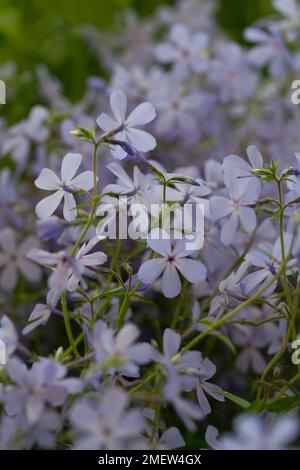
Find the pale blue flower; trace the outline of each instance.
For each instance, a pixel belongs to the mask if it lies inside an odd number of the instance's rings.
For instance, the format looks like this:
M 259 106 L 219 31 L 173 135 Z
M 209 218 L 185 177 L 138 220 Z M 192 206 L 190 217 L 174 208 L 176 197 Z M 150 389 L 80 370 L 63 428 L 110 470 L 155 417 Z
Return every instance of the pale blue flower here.
M 41 172 L 39 176 L 35 181 L 35 185 L 42 190 L 55 191 L 53 194 L 45 198 L 38 203 L 36 207 L 36 214 L 42 219 L 46 219 L 50 217 L 60 204 L 63 199 L 64 201 L 63 212 L 64 218 L 68 221 L 76 220 L 77 212 L 76 202 L 73 193 L 80 190 L 89 191 L 93 186 L 93 171 L 86 171 L 76 176 L 75 175 L 82 161 L 82 157 L 80 154 L 68 153 L 63 159 L 61 167 L 61 176 L 59 177 L 51 170 L 45 167 Z
M 144 262 L 138 272 L 139 279 L 146 284 L 152 284 L 162 273 L 161 288 L 164 295 L 169 298 L 176 297 L 181 292 L 181 283 L 178 271 L 191 283 L 199 283 L 205 280 L 206 276 L 206 267 L 199 261 L 188 257 L 194 253 L 187 248 L 188 241 L 183 238 L 176 241 L 174 247 L 172 248 L 170 239 L 166 232 L 155 229 L 150 232 L 148 240 L 148 246 L 156 253 L 161 256 Z
M 144 421 L 140 410 L 133 408 L 127 412 L 129 401 L 127 396 L 120 388 L 107 388 L 101 395 L 101 399 L 100 403 L 91 401 L 78 401 L 72 408 L 70 414 L 70 419 L 74 429 L 78 435 L 74 440 L 74 450 L 127 450 L 131 448 L 139 448 L 144 444 L 141 433 L 144 427 Z
M 250 206 L 256 202 L 259 196 L 260 190 L 260 186 L 253 186 L 251 178 L 237 178 L 236 175 L 231 172 L 226 172 L 224 176 L 224 181 L 229 195 L 229 199 L 222 196 L 214 196 L 210 199 L 209 203 L 211 218 L 217 220 L 226 217 L 221 230 L 221 240 L 223 244 L 227 246 L 231 244 L 238 228 L 240 223 L 246 232 L 251 232 L 255 229 L 257 221 L 255 211 Z
M 271 421 L 261 416 L 248 414 L 250 415 L 242 415 L 234 421 L 234 433 L 225 433 L 218 439 L 218 432 L 216 428 L 210 425 L 207 429 L 206 434 L 206 440 L 211 447 L 217 450 L 280 450 L 287 449 L 292 442 L 297 438 L 299 430 L 299 425 L 296 416 L 283 416 Z
M 126 119 L 127 98 L 125 94 L 120 90 L 113 92 L 110 97 L 110 103 L 114 117 L 109 116 L 108 114 L 102 113 L 97 119 L 97 123 L 102 130 L 112 135 L 112 139 L 116 141 L 122 142 L 130 147 L 132 146 L 136 151 L 147 152 L 155 148 L 156 144 L 155 138 L 147 132 L 138 128 L 154 120 L 156 113 L 152 104 L 148 102 L 142 103 L 135 108 Z M 111 148 L 114 157 L 118 159 L 123 159 L 128 154 L 121 145 L 112 145 Z

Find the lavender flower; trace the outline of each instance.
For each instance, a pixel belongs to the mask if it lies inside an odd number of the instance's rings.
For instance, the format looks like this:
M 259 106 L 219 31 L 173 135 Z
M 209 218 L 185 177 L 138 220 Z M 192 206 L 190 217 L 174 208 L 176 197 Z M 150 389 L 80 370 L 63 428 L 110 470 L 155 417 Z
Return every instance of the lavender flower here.
M 188 258 L 193 253 L 186 249 L 187 240 L 177 240 L 173 249 L 169 238 L 166 232 L 161 231 L 155 228 L 150 234 L 148 241 L 148 246 L 155 252 L 162 256 L 144 262 L 138 272 L 138 276 L 143 283 L 150 284 L 153 282 L 162 274 L 161 289 L 164 295 L 169 298 L 176 297 L 181 292 L 181 282 L 178 274 L 178 270 L 190 283 L 200 283 L 206 278 L 206 269 L 200 261 Z
M 75 175 L 82 161 L 82 157 L 80 154 L 68 153 L 63 159 L 61 167 L 61 175 L 60 179 L 52 170 L 45 168 L 41 171 L 39 177 L 35 180 L 35 184 L 38 188 L 51 191 L 56 190 L 53 194 L 45 198 L 36 205 L 36 214 L 42 219 L 46 219 L 50 217 L 60 204 L 63 199 L 64 201 L 63 212 L 64 218 L 68 221 L 72 221 L 76 219 L 77 213 L 76 202 L 73 195 L 75 191 L 83 190 L 88 191 L 93 187 L 93 173 L 90 171 L 86 171 L 75 177 Z
M 242 282 L 242 289 L 245 294 L 248 294 L 258 287 L 262 287 L 269 283 L 276 275 L 280 269 L 282 259 L 281 244 L 280 238 L 278 238 L 274 245 L 264 245 L 260 244 L 258 247 L 250 251 L 246 256 L 246 260 L 253 266 L 261 268 L 247 275 Z M 284 233 L 284 241 L 287 254 L 292 242 L 292 235 L 288 233 Z M 270 294 L 275 288 L 278 281 L 274 278 L 274 283 L 265 291 L 264 295 Z M 287 272 L 291 273 L 292 265 L 295 264 L 294 260 L 289 260 L 287 264 Z
M 177 72 L 184 75 L 189 72 L 190 68 L 193 71 L 198 73 L 206 70 L 208 64 L 207 55 L 207 48 L 209 40 L 208 36 L 204 33 L 198 32 L 192 35 L 184 25 L 180 24 L 175 24 L 171 29 L 169 36 L 169 42 L 159 44 L 155 49 L 155 55 L 158 60 L 163 63 L 175 63 L 177 67 Z
M 54 291 L 51 290 L 47 293 L 46 304 L 42 304 L 40 303 L 36 304 L 28 319 L 29 323 L 22 331 L 23 335 L 27 335 L 40 325 L 45 325 L 48 321 L 50 317 L 52 312 L 56 305 L 58 301 L 59 296 L 55 295 Z
M 0 322 L 0 340 L 4 341 L 6 348 L 6 352 L 8 357 L 12 356 L 13 354 L 16 350 L 18 346 L 18 335 L 14 325 L 10 319 L 5 315 L 1 317 Z
M 11 380 L 16 384 L 9 388 L 6 393 L 6 397 L 5 408 L 7 413 L 12 416 L 22 413 L 30 424 L 38 422 L 41 417 L 46 404 L 48 403 L 55 407 L 60 406 L 64 403 L 67 398 L 69 393 L 79 393 L 82 389 L 82 384 L 79 379 L 65 378 L 66 370 L 64 366 L 50 359 L 41 359 L 33 365 L 30 371 L 19 359 L 13 358 L 7 363 L 7 372 Z
M 113 118 L 103 112 L 97 119 L 97 123 L 102 130 L 112 135 L 115 140 L 131 146 L 136 150 L 142 152 L 147 152 L 156 147 L 156 139 L 149 133 L 138 128 L 152 121 L 156 115 L 155 109 L 150 103 L 146 102 L 139 105 L 131 112 L 126 119 L 125 116 L 127 105 L 127 99 L 125 93 L 119 90 L 112 93 L 110 97 L 110 102 L 114 117 Z M 113 156 L 118 159 L 122 159 L 126 157 L 127 153 L 122 146 L 117 144 L 111 146 Z
M 100 404 L 91 402 L 76 402 L 70 413 L 70 418 L 75 430 L 81 434 L 75 439 L 74 446 L 74 450 L 121 450 L 133 448 L 137 448 L 139 442 L 142 447 L 143 440 L 141 434 L 144 426 L 142 414 L 138 409 L 134 409 L 126 411 L 128 404 L 128 398 L 124 392 L 117 388 L 112 388 L 104 391 Z
M 113 330 L 106 325 L 102 320 L 98 320 L 95 324 L 92 332 L 89 336 L 90 345 L 94 352 L 94 356 L 99 366 L 113 375 L 117 373 L 130 377 L 139 377 L 139 366 L 149 363 L 152 357 L 150 344 L 144 343 L 135 343 L 140 333 L 137 327 L 129 323 L 122 328 L 115 336 Z
M 299 427 L 296 418 L 292 416 L 288 416 L 280 417 L 273 423 L 259 416 L 251 415 L 241 415 L 234 423 L 234 434 L 226 433 L 217 441 L 218 430 L 212 426 L 208 426 L 206 433 L 206 440 L 211 447 L 217 450 L 279 450 L 287 449 L 290 443 L 294 441 L 298 434 Z
M 18 278 L 18 271 L 29 281 L 35 283 L 39 281 L 41 276 L 41 270 L 31 262 L 26 257 L 29 250 L 39 245 L 38 239 L 33 236 L 27 237 L 18 247 L 15 233 L 12 229 L 7 227 L 0 232 L 0 245 L 2 249 L 0 253 L 0 267 L 3 267 L 0 279 L 0 285 L 3 290 L 9 292 L 14 290 L 17 284 Z
M 259 196 L 260 191 L 260 187 L 254 186 L 253 188 L 252 182 L 247 179 L 238 179 L 234 174 L 225 172 L 224 181 L 230 198 L 226 198 L 222 196 L 213 196 L 210 200 L 210 209 L 211 217 L 216 220 L 227 216 L 231 216 L 225 220 L 221 230 L 221 240 L 223 244 L 227 246 L 231 244 L 240 223 L 246 232 L 252 232 L 256 226 L 256 215 L 254 210 L 249 206 L 255 203 Z
M 189 351 L 183 354 L 175 364 L 174 359 L 180 348 L 181 336 L 170 329 L 166 329 L 163 336 L 163 355 L 159 354 L 156 350 L 152 350 L 154 359 L 165 367 L 169 378 L 166 393 L 172 395 L 171 389 L 174 388 L 174 396 L 176 396 L 175 390 L 179 393 L 180 389 L 187 391 L 196 390 L 198 400 L 202 415 L 208 415 L 211 411 L 210 405 L 204 393 L 206 393 L 217 400 L 223 402 L 222 389 L 218 386 L 206 381 L 216 374 L 216 368 L 212 362 L 207 358 L 203 360 L 200 352 L 196 351 Z M 176 405 L 180 410 L 181 397 Z M 184 401 L 182 404 L 185 409 Z

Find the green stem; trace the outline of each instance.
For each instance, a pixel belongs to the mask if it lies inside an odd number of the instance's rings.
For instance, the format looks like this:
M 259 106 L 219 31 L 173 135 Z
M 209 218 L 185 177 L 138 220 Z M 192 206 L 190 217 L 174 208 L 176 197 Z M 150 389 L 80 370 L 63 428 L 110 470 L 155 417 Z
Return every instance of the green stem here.
M 181 313 L 182 307 L 184 303 L 186 296 L 185 296 L 187 289 L 187 285 L 188 285 L 186 280 L 183 281 L 183 286 L 179 300 L 177 304 L 176 310 L 171 324 L 171 329 L 175 329 L 176 326 Z
M 292 301 L 291 296 L 290 290 L 288 286 L 288 283 L 285 266 L 286 267 L 285 247 L 284 238 L 284 214 L 283 203 L 281 183 L 280 181 L 277 181 L 278 192 L 279 200 L 280 211 L 279 230 L 280 234 L 281 256 L 281 263 L 283 268 L 282 273 L 282 275 L 284 290 L 287 300 L 289 307 L 291 308 Z
M 268 403 L 268 405 L 272 405 L 278 401 L 290 387 L 292 385 L 298 380 L 300 379 L 300 372 L 298 372 L 283 388 L 279 393 L 273 400 Z
M 64 291 L 61 296 L 61 301 L 65 326 L 68 339 L 72 349 L 74 356 L 78 359 L 81 357 L 78 351 L 73 335 L 69 319 L 68 308 L 67 310 L 66 296 Z
M 289 339 L 293 332 L 294 328 L 295 321 L 297 313 L 298 302 L 300 289 L 300 283 L 298 283 L 295 293 L 293 305 L 292 314 L 289 324 L 287 332 L 283 340 L 281 347 L 275 355 L 267 365 L 262 374 L 260 381 L 264 381 L 272 369 L 277 363 L 285 352 Z M 259 399 L 261 391 L 261 387 L 259 387 L 257 395 L 257 399 Z
M 238 306 L 219 320 L 214 323 L 203 332 L 201 333 L 193 339 L 174 356 L 173 355 L 172 362 L 176 363 L 185 352 L 189 351 L 192 347 L 196 346 L 199 342 L 211 332 L 219 328 L 224 325 L 227 321 L 239 312 L 244 308 L 249 305 L 253 302 L 259 297 L 274 283 L 275 279 L 281 275 L 281 269 L 272 279 L 254 294 L 243 302 Z
M 154 372 L 150 373 L 148 377 L 143 381 L 135 387 L 131 389 L 128 393 L 129 396 L 131 396 L 133 395 L 146 385 L 153 379 L 154 379 L 156 375 L 156 371 L 152 371 Z
M 92 224 L 96 212 L 97 206 L 97 198 L 96 200 L 97 192 L 97 155 L 98 143 L 94 142 L 93 159 L 93 200 L 91 212 L 90 211 L 89 217 L 86 224 L 83 229 L 70 254 L 70 256 L 74 256 L 80 244 L 81 243 Z
M 121 306 L 119 310 L 116 325 L 117 329 L 119 329 L 123 326 L 125 319 L 130 303 L 130 293 L 127 291 L 125 295 Z

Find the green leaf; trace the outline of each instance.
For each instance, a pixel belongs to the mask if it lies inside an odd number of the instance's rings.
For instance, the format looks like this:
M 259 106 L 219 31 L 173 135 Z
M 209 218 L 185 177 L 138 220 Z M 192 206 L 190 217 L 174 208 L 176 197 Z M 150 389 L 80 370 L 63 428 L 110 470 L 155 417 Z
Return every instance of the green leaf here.
M 154 302 L 149 299 L 146 298 L 138 294 L 135 293 L 131 296 L 135 299 L 143 303 L 150 304 L 154 306 L 157 305 Z
M 216 337 L 220 340 L 226 344 L 233 353 L 234 355 L 237 352 L 235 346 L 228 337 L 227 337 L 221 333 L 213 330 L 212 335 Z M 206 318 L 198 321 L 198 323 L 204 324 L 210 326 L 214 323 L 212 322 Z
M 237 351 L 235 346 L 230 339 L 221 333 L 219 332 L 217 332 L 213 335 L 215 336 L 220 340 L 226 344 L 233 354 L 236 354 Z
M 260 413 L 261 412 L 266 408 L 265 404 L 263 400 L 257 400 L 250 404 L 250 405 L 247 409 L 248 412 Z
M 250 403 L 248 401 L 241 398 L 229 392 L 223 391 L 219 393 L 231 401 L 240 406 L 241 408 L 246 409 L 250 407 Z
M 273 412 L 279 413 L 282 412 L 286 412 L 300 405 L 300 395 L 297 395 L 289 397 L 285 397 L 279 400 L 273 404 L 266 406 L 267 409 Z

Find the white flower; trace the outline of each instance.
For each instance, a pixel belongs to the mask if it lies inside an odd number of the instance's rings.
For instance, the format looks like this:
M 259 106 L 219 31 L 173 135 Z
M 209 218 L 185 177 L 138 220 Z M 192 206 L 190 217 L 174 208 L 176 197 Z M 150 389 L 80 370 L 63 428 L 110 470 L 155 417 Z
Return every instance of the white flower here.
M 164 295 L 169 298 L 177 296 L 181 290 L 181 283 L 178 271 L 191 283 L 201 283 L 206 277 L 206 268 L 200 261 L 188 258 L 194 252 L 186 250 L 186 239 L 181 239 L 177 240 L 173 248 L 166 232 L 157 229 L 151 231 L 148 241 L 148 246 L 155 252 L 161 255 L 161 257 L 149 260 L 143 263 L 138 272 L 139 279 L 146 284 L 150 284 L 156 280 L 162 273 L 161 289 Z
M 147 152 L 155 148 L 156 144 L 155 138 L 147 132 L 136 128 L 152 122 L 156 115 L 156 112 L 152 104 L 148 102 L 141 103 L 131 112 L 127 118 L 125 116 L 127 105 L 127 98 L 123 91 L 117 90 L 110 95 L 110 102 L 114 117 L 112 117 L 105 113 L 102 113 L 97 119 L 98 126 L 107 133 L 113 132 L 113 138 L 118 141 L 128 145 L 135 150 L 142 152 Z M 114 157 L 118 159 L 122 159 L 126 157 L 127 153 L 120 145 L 112 145 L 111 149 Z
M 72 193 L 79 190 L 89 191 L 93 186 L 93 171 L 85 171 L 77 176 L 75 178 L 75 175 L 82 161 L 82 155 L 75 153 L 68 153 L 63 159 L 61 167 L 61 177 L 59 178 L 51 169 L 45 168 L 41 172 L 39 176 L 35 181 L 35 184 L 38 188 L 51 191 L 55 191 L 53 194 L 45 198 L 38 203 L 36 207 L 36 214 L 42 219 L 46 219 L 50 217 L 57 208 L 62 200 L 64 198 L 63 215 L 67 221 L 72 221 L 76 219 L 77 213 L 76 202 Z

